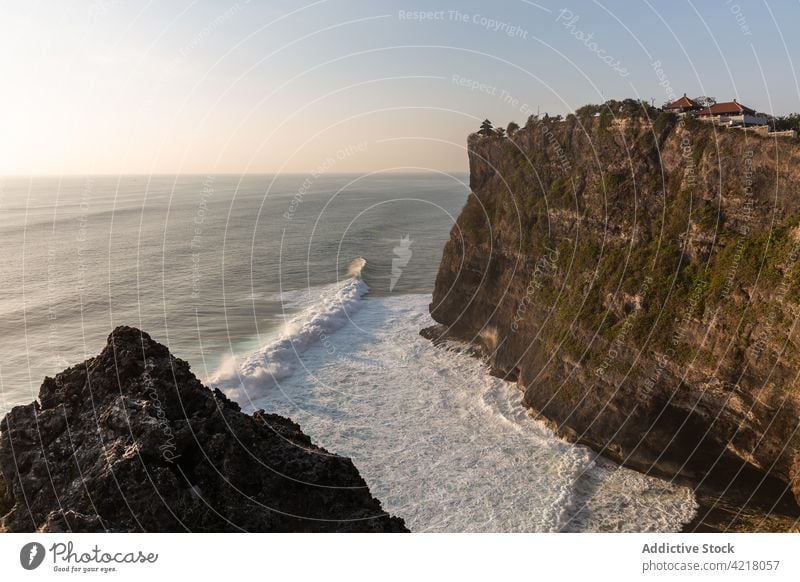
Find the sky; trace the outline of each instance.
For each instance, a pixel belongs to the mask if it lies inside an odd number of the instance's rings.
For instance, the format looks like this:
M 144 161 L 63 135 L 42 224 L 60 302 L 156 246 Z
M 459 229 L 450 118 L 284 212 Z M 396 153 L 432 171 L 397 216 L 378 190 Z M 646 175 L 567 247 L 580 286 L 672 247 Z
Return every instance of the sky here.
M 176 0 L 170 1 L 86 0 L 0 1 L 0 175 L 231 173 L 302 173 L 467 170 L 466 138 L 485 117 L 502 126 L 513 120 L 523 124 L 531 113 L 565 114 L 585 104 L 635 96 L 660 105 L 673 97 L 708 95 L 723 101 L 735 99 L 760 111 L 779 115 L 800 110 L 800 39 L 795 31 L 800 18 L 800 0 L 699 0 L 583 1 L 565 0 L 431 1 L 337 0 Z

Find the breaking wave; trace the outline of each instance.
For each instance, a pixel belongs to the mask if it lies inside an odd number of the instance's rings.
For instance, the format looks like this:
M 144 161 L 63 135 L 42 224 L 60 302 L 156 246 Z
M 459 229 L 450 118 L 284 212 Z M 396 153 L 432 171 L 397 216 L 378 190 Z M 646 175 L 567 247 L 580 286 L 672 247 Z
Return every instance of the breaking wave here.
M 325 443 L 326 449 L 352 458 L 367 483 L 389 512 L 403 516 L 412 531 L 477 532 L 677 531 L 694 515 L 695 503 L 691 490 L 613 465 L 587 448 L 558 439 L 545 424 L 531 418 L 521 403 L 522 394 L 509 384 L 488 374 L 485 364 L 458 349 L 434 345 L 420 336 L 418 330 L 433 323 L 428 312 L 431 295 L 398 295 L 361 301 L 352 323 L 340 327 L 329 341 L 337 347 L 332 354 L 324 342 L 316 342 L 303 355 L 302 366 L 276 390 L 267 390 L 244 406 L 247 411 L 261 408 L 293 418 L 313 440 Z
M 342 282 L 308 293 L 305 301 L 299 300 L 296 293 L 291 293 L 290 305 L 307 304 L 299 313 L 288 319 L 279 332 L 276 339 L 270 339 L 259 349 L 243 356 L 229 356 L 208 379 L 209 384 L 223 391 L 228 397 L 247 403 L 281 381 L 291 376 L 302 365 L 301 356 L 312 345 L 326 342 L 331 334 L 347 323 L 353 313 L 359 309 L 362 298 L 370 289 L 361 276 L 366 260 L 360 257 L 348 265 L 348 278 Z

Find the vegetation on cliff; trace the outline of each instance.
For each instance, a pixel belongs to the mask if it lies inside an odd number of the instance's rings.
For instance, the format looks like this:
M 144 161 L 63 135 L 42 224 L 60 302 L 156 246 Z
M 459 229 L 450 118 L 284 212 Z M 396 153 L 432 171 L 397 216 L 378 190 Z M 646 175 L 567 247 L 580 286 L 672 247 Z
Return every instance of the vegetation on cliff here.
M 792 199 L 782 187 L 781 165 L 791 164 L 789 145 L 760 136 L 743 134 L 661 112 L 631 99 L 602 106 L 585 106 L 564 120 L 529 120 L 526 133 L 505 141 L 470 138 L 473 153 L 492 148 L 486 155 L 508 196 L 470 199 L 462 215 L 465 236 L 474 243 L 487 242 L 491 230 L 504 233 L 503 247 L 538 257 L 554 246 L 571 261 L 568 271 L 580 277 L 583 284 L 562 289 L 558 278 L 545 281 L 541 290 L 545 297 L 560 296 L 553 323 L 542 331 L 554 341 L 569 333 L 574 317 L 610 339 L 630 314 L 607 305 L 607 296 L 636 295 L 646 280 L 648 292 L 638 307 L 630 337 L 664 348 L 694 290 L 704 286 L 694 309 L 700 317 L 707 309 L 723 309 L 733 315 L 739 307 L 730 294 L 745 297 L 756 284 L 772 286 L 784 280 L 782 258 L 792 256 L 793 234 L 800 217 L 784 208 Z M 785 300 L 800 301 L 800 272 L 794 268 L 785 279 Z M 749 305 L 749 317 L 759 317 L 772 307 L 769 301 Z M 678 168 L 664 167 L 664 157 L 673 146 L 679 150 Z M 556 226 L 556 217 L 574 218 L 565 231 L 554 228 L 525 228 L 530 225 Z M 608 224 L 601 239 L 591 235 L 600 219 Z M 769 162 L 755 165 L 756 152 Z M 683 350 L 680 358 L 690 358 L 690 350 Z M 567 146 L 578 153 L 565 154 Z M 586 347 L 566 345 L 582 351 Z
M 529 406 L 551 422 L 559 433 L 591 445 L 616 460 L 639 469 L 722 487 L 733 482 L 746 499 L 755 490 L 767 490 L 776 504 L 792 489 L 800 499 L 799 397 L 795 377 L 800 365 L 797 347 L 800 336 L 794 323 L 800 301 L 800 147 L 797 140 L 777 139 L 675 116 L 632 99 L 581 108 L 564 119 L 532 117 L 508 138 L 486 131 L 469 136 L 471 193 L 445 249 L 432 304 L 432 315 L 455 336 L 478 344 L 494 366 L 518 380 Z M 549 256 L 559 258 L 544 276 L 536 276 L 536 263 Z

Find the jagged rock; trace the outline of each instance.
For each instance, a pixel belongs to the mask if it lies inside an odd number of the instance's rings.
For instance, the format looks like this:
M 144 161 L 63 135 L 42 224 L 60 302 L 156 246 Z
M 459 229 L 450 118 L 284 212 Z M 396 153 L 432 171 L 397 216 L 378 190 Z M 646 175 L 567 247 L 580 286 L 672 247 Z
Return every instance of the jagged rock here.
M 564 437 L 586 444 L 628 467 L 681 481 L 704 491 L 703 498 L 724 495 L 728 506 L 748 505 L 748 511 L 784 514 L 790 525 L 800 514 L 800 430 L 800 394 L 795 383 L 800 364 L 800 326 L 793 325 L 800 308 L 800 250 L 795 234 L 800 217 L 800 149 L 796 141 L 776 141 L 652 111 L 632 113 L 629 108 L 619 123 L 608 123 L 611 113 L 571 115 L 561 122 L 533 119 L 510 139 L 474 135 L 469 138 L 470 194 L 444 249 L 430 311 L 438 325 L 422 334 L 439 341 L 449 338 L 470 342 L 498 374 L 517 381 L 524 394 L 524 404 Z
M 350 460 L 318 448 L 292 420 L 259 411 L 250 417 L 219 391 L 206 389 L 191 372 L 187 363 L 171 355 L 167 348 L 135 328 L 121 327 L 114 330 L 100 355 L 43 381 L 38 402 L 14 408 L 0 424 L 0 529 L 11 532 L 34 531 L 137 531 L 160 532 L 199 531 L 343 531 L 396 532 L 407 531 L 402 520 L 385 513 Z

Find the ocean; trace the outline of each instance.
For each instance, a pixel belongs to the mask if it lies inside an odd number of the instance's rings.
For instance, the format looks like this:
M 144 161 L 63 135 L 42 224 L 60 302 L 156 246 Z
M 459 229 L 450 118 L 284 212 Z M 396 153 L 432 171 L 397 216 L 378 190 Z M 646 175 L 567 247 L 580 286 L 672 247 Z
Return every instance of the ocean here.
M 115 325 L 132 325 L 143 329 L 185 361 L 206 384 L 220 388 L 249 411 L 260 408 L 292 417 L 318 445 L 351 458 L 386 511 L 404 518 L 412 531 L 485 532 L 554 531 L 676 531 L 694 515 L 696 504 L 690 489 L 619 467 L 594 455 L 589 449 L 564 442 L 527 415 L 516 387 L 490 376 L 481 362 L 451 346 L 435 347 L 417 333 L 431 323 L 428 307 L 444 241 L 468 193 L 466 174 L 377 174 L 370 175 L 130 176 L 0 178 L 0 244 L 2 249 L 0 307 L 0 413 L 36 398 L 41 380 L 98 353 Z

